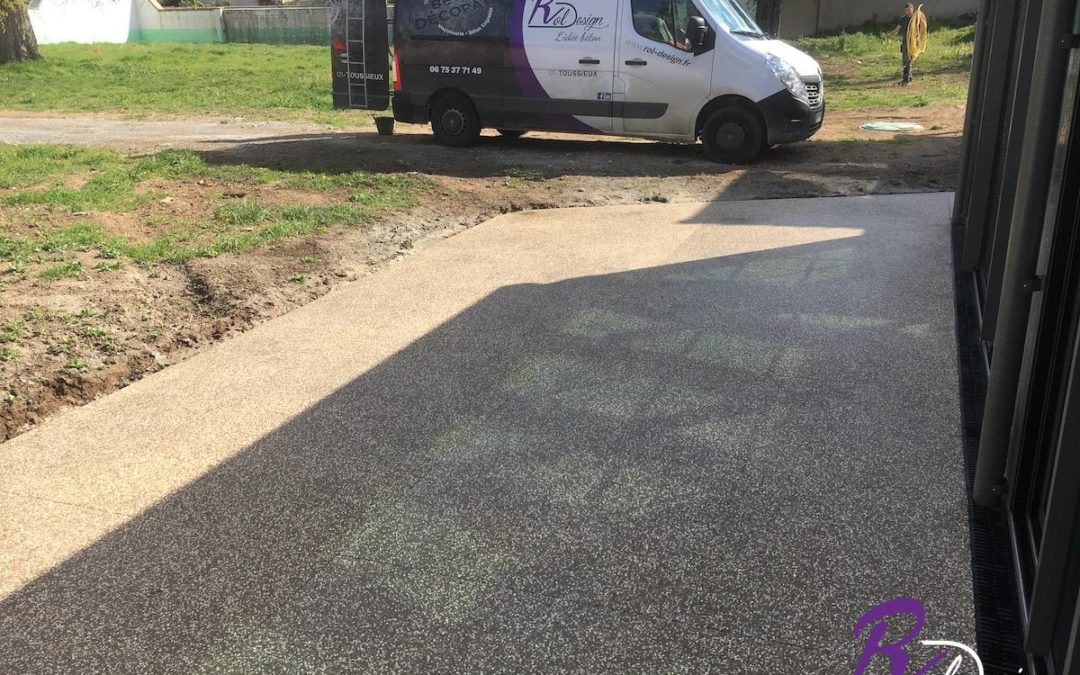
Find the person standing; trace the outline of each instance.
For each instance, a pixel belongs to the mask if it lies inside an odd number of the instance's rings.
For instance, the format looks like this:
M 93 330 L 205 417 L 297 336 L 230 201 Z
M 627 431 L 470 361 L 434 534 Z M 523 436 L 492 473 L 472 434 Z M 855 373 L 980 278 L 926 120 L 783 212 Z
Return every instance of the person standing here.
M 915 9 L 912 3 L 907 3 L 904 8 L 904 14 L 897 21 L 897 25 L 887 35 L 891 37 L 898 35 L 900 36 L 900 46 L 902 58 L 903 70 L 902 78 L 898 85 L 902 86 L 908 86 L 912 81 L 912 76 L 911 69 L 913 57 L 909 52 L 908 39 L 909 27 L 915 13 Z

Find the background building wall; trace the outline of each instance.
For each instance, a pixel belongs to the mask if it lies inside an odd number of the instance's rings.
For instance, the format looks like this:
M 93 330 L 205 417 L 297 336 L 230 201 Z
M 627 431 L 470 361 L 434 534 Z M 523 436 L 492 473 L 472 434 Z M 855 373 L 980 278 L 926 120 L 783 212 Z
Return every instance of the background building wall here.
M 164 8 L 155 0 L 34 0 L 29 13 L 39 44 L 63 42 L 94 43 L 152 42 L 300 44 L 329 45 L 329 13 L 326 7 L 286 7 Z
M 325 7 L 237 7 L 194 9 L 190 8 L 162 8 L 156 0 L 33 0 L 29 14 L 39 41 L 44 44 L 69 41 L 82 43 L 139 41 L 208 42 L 234 42 L 280 44 L 326 44 L 329 40 L 328 15 Z M 870 21 L 888 21 L 901 15 L 903 0 L 783 0 L 780 37 L 790 38 L 857 25 Z M 930 18 L 975 13 L 979 0 L 935 0 L 924 7 Z M 757 0 L 739 0 L 753 16 L 756 12 Z
M 870 22 L 887 22 L 902 15 L 906 0 L 784 0 L 782 7 L 780 37 L 792 38 L 824 31 L 833 31 Z M 932 22 L 935 17 L 950 17 L 976 13 L 979 6 L 978 0 L 936 0 L 924 3 L 924 10 Z M 912 0 L 917 7 L 919 2 Z
M 181 8 L 163 8 L 154 0 L 134 0 L 136 17 L 129 35 L 129 41 L 158 42 L 220 43 L 225 41 L 220 8 L 195 9 Z
M 319 44 L 328 45 L 330 41 L 329 16 L 327 7 L 260 7 L 256 8 L 231 8 L 223 10 L 222 15 L 226 42 L 284 44 Z
M 737 0 L 738 3 L 749 13 L 751 17 L 756 17 L 758 2 L 758 0 Z
M 782 5 L 779 33 L 782 38 L 792 38 L 817 32 L 818 14 L 818 0 L 785 0 Z

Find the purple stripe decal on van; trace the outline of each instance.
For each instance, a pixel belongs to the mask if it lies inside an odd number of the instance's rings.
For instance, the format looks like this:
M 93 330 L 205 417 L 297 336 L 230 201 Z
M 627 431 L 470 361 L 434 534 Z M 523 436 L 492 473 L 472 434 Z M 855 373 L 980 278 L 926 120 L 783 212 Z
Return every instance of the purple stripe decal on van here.
M 547 94 L 535 76 L 530 65 L 524 45 L 523 27 L 525 6 L 528 0 L 518 0 L 515 4 L 510 19 L 509 33 L 512 64 L 515 70 L 515 75 L 524 94 L 531 97 L 547 98 Z
M 516 0 L 509 21 L 509 37 L 512 63 L 516 78 L 524 96 L 540 99 L 550 98 L 534 74 L 525 49 L 523 31 L 525 9 L 530 0 Z M 589 126 L 572 116 L 566 115 L 544 113 L 542 118 L 546 127 L 555 130 L 589 133 L 597 133 L 596 129 Z

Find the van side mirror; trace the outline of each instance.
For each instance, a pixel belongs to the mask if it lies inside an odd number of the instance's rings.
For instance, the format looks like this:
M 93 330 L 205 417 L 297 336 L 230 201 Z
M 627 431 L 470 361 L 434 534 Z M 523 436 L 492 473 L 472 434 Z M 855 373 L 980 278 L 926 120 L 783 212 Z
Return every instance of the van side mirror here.
M 705 19 L 699 16 L 693 16 L 689 18 L 687 30 L 687 37 L 690 45 L 695 51 L 701 49 L 706 43 L 709 29 Z

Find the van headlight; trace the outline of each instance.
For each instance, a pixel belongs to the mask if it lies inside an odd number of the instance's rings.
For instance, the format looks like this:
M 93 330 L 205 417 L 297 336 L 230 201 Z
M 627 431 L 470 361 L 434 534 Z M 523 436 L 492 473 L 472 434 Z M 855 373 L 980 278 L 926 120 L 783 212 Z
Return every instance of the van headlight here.
M 766 64 L 772 72 L 785 86 L 792 95 L 801 100 L 808 103 L 809 99 L 805 83 L 796 70 L 787 62 L 781 58 L 772 54 L 768 54 L 766 58 Z

